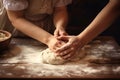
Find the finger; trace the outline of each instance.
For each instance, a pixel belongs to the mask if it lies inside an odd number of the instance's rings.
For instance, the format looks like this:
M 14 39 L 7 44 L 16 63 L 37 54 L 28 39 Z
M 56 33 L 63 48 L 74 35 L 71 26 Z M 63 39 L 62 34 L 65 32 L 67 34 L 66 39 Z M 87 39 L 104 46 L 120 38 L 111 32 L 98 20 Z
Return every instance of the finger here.
M 55 31 L 54 34 L 55 37 L 57 38 L 59 35 L 58 31 Z
M 70 53 L 75 49 L 73 48 L 71 48 L 64 51 L 65 52 L 60 53 L 60 56 L 64 56 Z
M 59 37 L 60 36 L 56 33 L 54 34 L 55 38 Z
M 62 46 L 62 42 L 60 41 L 58 41 L 57 45 L 56 43 L 57 47 L 61 47 Z
M 61 46 L 65 45 L 66 43 L 67 42 L 61 41 Z
M 61 57 L 66 60 L 70 60 L 73 55 L 73 52 L 70 53 L 64 56 Z
M 64 51 L 70 48 L 70 43 L 66 43 L 66 44 L 57 49 L 56 52 L 60 52 L 59 53 Z
M 63 41 L 59 41 L 56 45 L 57 46 L 53 46 L 55 47 L 55 53 L 57 49 L 58 49 L 65 44 Z M 58 52 L 58 54 L 59 54 L 59 53 Z
M 54 51 L 55 51 L 61 47 L 61 42 L 59 40 L 53 47 Z
M 67 43 L 63 41 L 59 41 L 58 46 L 59 44 L 59 48 L 66 44 Z

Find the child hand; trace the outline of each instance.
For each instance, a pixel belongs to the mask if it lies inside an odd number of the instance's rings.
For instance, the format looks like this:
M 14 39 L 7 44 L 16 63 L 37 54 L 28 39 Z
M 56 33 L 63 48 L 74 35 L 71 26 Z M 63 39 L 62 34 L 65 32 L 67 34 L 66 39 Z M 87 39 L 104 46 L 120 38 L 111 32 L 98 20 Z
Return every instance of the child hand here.
M 56 52 L 57 49 L 61 47 L 61 46 L 65 44 L 63 41 L 59 40 L 53 36 L 54 37 L 51 37 L 48 43 L 49 44 L 47 44 L 51 51 Z
M 55 32 L 54 30 L 54 35 L 55 37 L 64 36 L 68 35 L 66 31 L 65 32 L 64 28 L 56 28 Z

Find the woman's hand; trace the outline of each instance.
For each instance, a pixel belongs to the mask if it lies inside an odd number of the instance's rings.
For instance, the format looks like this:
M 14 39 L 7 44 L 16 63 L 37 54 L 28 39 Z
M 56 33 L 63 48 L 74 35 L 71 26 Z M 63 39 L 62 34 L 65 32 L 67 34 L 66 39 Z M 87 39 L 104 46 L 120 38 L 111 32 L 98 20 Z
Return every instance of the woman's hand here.
M 62 36 L 57 39 L 62 40 L 68 43 L 66 43 L 66 44 L 56 50 L 56 53 L 64 59 L 69 59 L 76 54 L 78 50 L 80 50 L 83 46 L 81 43 L 79 38 L 77 37 L 79 36 Z

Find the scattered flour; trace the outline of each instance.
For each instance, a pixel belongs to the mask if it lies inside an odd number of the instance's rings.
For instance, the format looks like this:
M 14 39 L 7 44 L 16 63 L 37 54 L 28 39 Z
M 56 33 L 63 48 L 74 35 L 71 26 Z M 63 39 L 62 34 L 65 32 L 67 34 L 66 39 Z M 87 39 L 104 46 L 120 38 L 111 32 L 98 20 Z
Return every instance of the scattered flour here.
M 70 77 L 74 76 L 81 77 L 88 75 L 96 76 L 98 74 L 107 75 L 111 73 L 112 72 L 116 74 L 120 74 L 120 66 L 117 66 L 113 67 L 112 63 L 110 66 L 103 64 L 94 64 L 90 63 L 90 59 L 93 59 L 95 61 L 97 59 L 101 58 L 103 54 L 106 50 L 106 53 L 108 50 L 115 49 L 113 45 L 103 44 L 98 44 L 100 45 L 94 46 L 92 46 L 92 47 L 88 45 L 87 48 L 87 56 L 83 59 L 78 61 L 68 62 L 63 65 L 59 65 L 43 64 L 40 52 L 46 49 L 48 47 L 44 46 L 36 46 L 16 45 L 12 46 L 13 51 L 5 52 L 5 54 L 3 54 L 3 59 L 1 56 L 0 61 L 0 63 L 9 63 L 12 65 L 10 66 L 15 68 L 12 68 L 11 67 L 11 72 L 7 70 L 6 71 L 2 70 L 0 70 L 0 76 L 3 72 L 5 74 L 3 75 L 7 75 L 11 76 L 19 74 L 15 72 L 13 72 L 17 70 L 22 72 L 21 78 L 22 77 L 46 77 L 50 76 L 55 77 Z M 3 64 L 3 66 L 6 70 L 8 68 L 8 64 Z M 100 43 L 100 41 L 97 41 L 94 43 L 98 42 Z M 98 52 L 98 53 L 96 52 L 97 50 Z M 96 55 L 100 54 L 99 55 L 99 56 Z M 100 55 L 101 53 L 102 55 Z M 119 54 L 118 56 L 120 56 Z M 91 53 L 92 52 L 94 53 Z M 9 74 L 6 74 L 7 73 Z
M 72 60 L 65 60 L 58 56 L 54 53 L 48 48 L 47 49 L 41 52 L 40 51 L 42 62 L 44 63 L 56 65 L 65 64 L 63 63 L 68 62 L 75 61 L 73 62 L 78 61 L 86 56 L 86 54 L 84 50 L 84 49 L 79 50 L 81 51 L 77 51 L 76 55 L 75 55 L 70 59 Z

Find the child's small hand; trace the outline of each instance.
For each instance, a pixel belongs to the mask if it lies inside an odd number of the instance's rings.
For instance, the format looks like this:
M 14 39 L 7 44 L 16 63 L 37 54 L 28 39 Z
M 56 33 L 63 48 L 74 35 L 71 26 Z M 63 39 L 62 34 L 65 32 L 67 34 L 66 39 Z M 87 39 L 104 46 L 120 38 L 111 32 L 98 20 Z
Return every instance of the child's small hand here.
M 54 30 L 54 35 L 55 37 L 64 36 L 68 35 L 66 31 L 65 32 L 64 28 L 56 28 L 55 32 Z
M 58 38 L 52 37 L 51 37 L 48 43 L 49 44 L 47 44 L 51 51 L 52 50 L 54 52 L 56 52 L 57 49 L 61 47 L 61 46 L 65 44 L 63 41 L 56 39 Z

